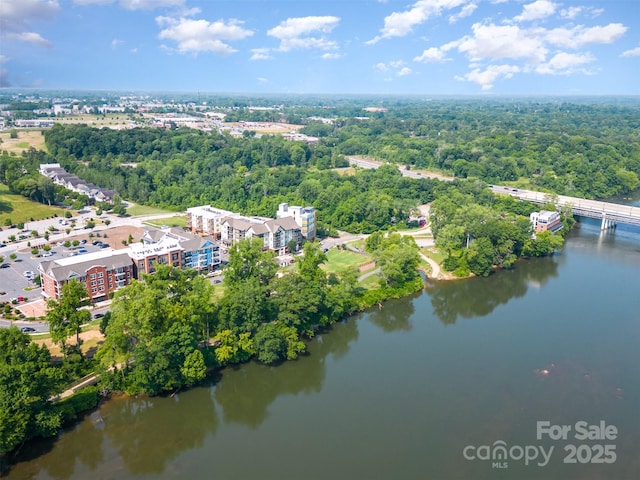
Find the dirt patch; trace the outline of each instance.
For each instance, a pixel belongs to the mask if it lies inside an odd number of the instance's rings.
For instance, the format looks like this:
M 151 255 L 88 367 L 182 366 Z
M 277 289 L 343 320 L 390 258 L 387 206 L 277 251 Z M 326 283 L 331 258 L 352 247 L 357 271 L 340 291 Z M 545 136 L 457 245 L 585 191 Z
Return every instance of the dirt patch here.
M 126 248 L 126 245 L 122 244 L 123 240 L 129 243 L 129 238 L 131 235 L 131 243 L 138 243 L 141 239 L 145 231 L 142 228 L 133 226 L 118 226 L 97 232 L 93 232 L 93 238 L 88 237 L 90 232 L 83 233 L 79 235 L 71 236 L 66 239 L 71 241 L 76 240 L 86 240 L 90 242 L 94 240 L 99 240 L 109 244 L 110 247 L 116 250 Z
M 98 346 L 104 341 L 104 337 L 97 328 L 82 332 L 79 335 L 82 342 L 81 351 L 88 356 L 92 356 L 95 352 Z M 52 357 L 62 358 L 62 353 L 59 345 L 54 343 L 49 337 L 45 339 L 33 339 L 34 343 L 41 345 L 45 345 L 51 353 Z M 67 344 L 71 345 L 75 345 L 76 341 L 75 335 L 68 338 Z

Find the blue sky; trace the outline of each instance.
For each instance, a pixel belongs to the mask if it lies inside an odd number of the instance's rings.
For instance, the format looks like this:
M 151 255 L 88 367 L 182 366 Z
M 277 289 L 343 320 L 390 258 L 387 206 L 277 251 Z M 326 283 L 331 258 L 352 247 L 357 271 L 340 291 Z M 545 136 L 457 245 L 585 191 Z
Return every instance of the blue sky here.
M 296 0 L 0 0 L 0 86 L 8 87 L 237 93 L 478 95 L 547 95 L 640 94 L 640 10 L 637 0 L 552 1 L 548 0 Z

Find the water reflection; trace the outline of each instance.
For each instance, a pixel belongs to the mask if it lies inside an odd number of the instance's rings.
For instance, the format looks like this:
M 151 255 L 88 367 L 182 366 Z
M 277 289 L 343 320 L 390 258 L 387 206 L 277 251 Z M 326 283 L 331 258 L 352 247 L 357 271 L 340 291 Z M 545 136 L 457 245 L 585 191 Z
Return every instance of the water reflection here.
M 162 398 L 144 399 L 126 398 L 107 404 L 100 412 L 103 418 L 104 435 L 109 441 L 109 446 L 117 451 L 128 471 L 132 473 L 159 473 L 164 470 L 166 462 L 186 450 L 201 446 L 207 434 L 215 434 L 218 424 L 214 402 L 209 390 L 205 388 L 200 388 L 195 391 L 177 395 L 172 398 Z M 198 410 L 198 415 L 193 415 L 194 410 Z
M 432 306 L 437 317 L 445 324 L 454 324 L 459 317 L 468 318 L 487 316 L 498 306 L 506 303 L 512 299 L 524 296 L 530 286 L 541 287 L 551 278 L 558 276 L 559 257 L 527 260 L 527 265 L 518 265 L 512 270 L 499 272 L 486 278 L 477 278 L 466 280 L 439 283 L 429 291 Z
M 255 363 L 240 366 L 236 369 L 224 371 L 222 379 L 215 388 L 215 400 L 222 409 L 225 423 L 239 423 L 254 429 L 260 426 L 268 416 L 268 407 L 281 395 L 294 395 L 320 392 L 326 374 L 325 359 L 330 353 L 337 357 L 346 354 L 349 344 L 358 338 L 357 321 L 348 321 L 335 325 L 325 336 L 312 340 L 309 346 L 309 355 L 296 361 L 283 363 L 275 368 Z M 304 362 L 304 368 L 300 368 L 297 362 Z
M 412 329 L 411 318 L 414 314 L 414 304 L 412 300 L 421 296 L 423 292 L 415 292 L 417 293 L 400 300 L 390 300 L 384 303 L 380 308 L 376 307 L 372 308 L 369 312 L 369 317 L 371 322 L 386 332 L 403 331 L 409 331 Z
M 171 397 L 139 398 L 124 397 L 112 399 L 68 431 L 58 437 L 29 444 L 22 450 L 16 463 L 9 472 L 9 478 L 49 478 L 60 479 L 102 477 L 114 478 L 166 474 L 167 465 L 184 452 L 202 447 L 207 436 L 215 436 L 219 425 L 218 411 L 221 410 L 224 423 L 239 423 L 254 429 L 258 428 L 268 416 L 269 407 L 279 396 L 321 392 L 326 373 L 325 362 L 328 356 L 340 357 L 346 355 L 350 344 L 358 339 L 357 322 L 352 319 L 336 325 L 329 331 L 309 343 L 309 355 L 293 362 L 287 362 L 277 367 L 269 367 L 255 363 L 242 365 L 235 369 L 226 369 L 209 383 Z

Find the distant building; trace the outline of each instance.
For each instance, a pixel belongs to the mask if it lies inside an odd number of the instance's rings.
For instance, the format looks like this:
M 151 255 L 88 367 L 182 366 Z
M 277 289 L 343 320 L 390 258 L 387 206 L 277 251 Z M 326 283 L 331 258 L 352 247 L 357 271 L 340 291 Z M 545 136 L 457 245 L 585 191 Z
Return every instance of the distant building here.
M 39 173 L 44 176 L 50 178 L 53 183 L 61 186 L 69 190 L 85 195 L 91 199 L 101 202 L 112 203 L 113 197 L 118 193 L 112 190 L 98 187 L 91 183 L 85 181 L 73 174 L 68 173 L 65 169 L 61 167 L 59 163 L 51 163 L 47 164 L 40 164 L 39 169 Z
M 175 229 L 149 230 L 142 236 L 142 243 L 132 244 L 129 248 L 129 253 L 134 263 L 134 271 L 137 279 L 144 273 L 151 274 L 155 272 L 156 265 L 169 264 L 179 269 L 193 268 L 203 271 L 212 271 L 218 269 L 221 262 L 219 245 L 210 237 L 206 236 L 202 237 L 188 233 L 181 229 Z
M 530 214 L 530 221 L 533 227 L 534 232 L 537 233 L 548 231 L 555 233 L 560 230 L 563 226 L 559 212 L 542 210 L 538 212 L 534 212 Z
M 279 207 L 276 219 L 257 217 L 248 217 L 206 205 L 187 209 L 187 229 L 196 234 L 208 234 L 220 241 L 223 248 L 228 249 L 233 243 L 246 238 L 261 238 L 264 243 L 264 248 L 284 254 L 290 242 L 294 240 L 298 248 L 304 239 L 312 241 L 316 238 L 316 210 L 312 207 L 289 206 L 284 202 Z
M 87 254 L 48 261 L 41 262 L 38 268 L 41 276 L 43 288 L 43 295 L 48 298 L 56 300 L 60 298 L 63 285 L 72 279 L 76 279 L 85 285 L 90 301 L 94 302 L 108 299 L 109 293 L 117 290 L 129 284 L 134 277 L 133 264 L 127 251 L 117 251 L 109 249 Z
M 221 241 L 224 247 L 228 248 L 238 241 L 251 238 L 259 238 L 263 240 L 264 249 L 275 251 L 279 255 L 284 255 L 287 251 L 289 243 L 294 240 L 298 249 L 302 241 L 302 236 L 300 227 L 292 218 L 272 219 L 241 218 L 233 217 L 225 217 L 222 222 L 222 230 Z
M 188 208 L 186 212 L 186 226 L 192 233 L 212 235 L 216 239 L 220 239 L 221 235 L 221 221 L 226 217 L 234 216 L 233 212 L 215 208 L 210 205 L 205 205 L 196 207 Z
M 14 126 L 22 128 L 49 128 L 53 127 L 55 122 L 52 120 L 36 119 L 32 119 L 24 120 L 26 119 L 14 120 Z
M 286 203 L 281 203 L 276 214 L 276 218 L 281 218 L 292 217 L 301 228 L 301 233 L 304 239 L 310 241 L 314 241 L 316 237 L 316 210 L 312 207 L 290 206 Z

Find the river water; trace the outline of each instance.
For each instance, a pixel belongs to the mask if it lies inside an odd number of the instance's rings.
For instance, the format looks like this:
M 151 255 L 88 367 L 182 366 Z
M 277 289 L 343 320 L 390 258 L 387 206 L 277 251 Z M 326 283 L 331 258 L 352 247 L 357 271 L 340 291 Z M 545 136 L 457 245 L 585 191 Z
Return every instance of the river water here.
M 224 371 L 207 384 L 169 398 L 115 398 L 53 440 L 29 445 L 9 472 L 8 479 L 145 479 L 149 478 L 276 479 L 640 479 L 640 230 L 622 227 L 601 236 L 598 222 L 587 220 L 572 233 L 563 251 L 554 257 L 519 263 L 516 268 L 486 278 L 435 284 L 423 292 L 355 316 L 310 342 L 308 357 L 273 368 L 252 363 Z M 553 426 L 569 425 L 565 438 L 537 437 L 537 424 L 546 421 Z M 596 439 L 575 438 L 581 431 L 579 421 L 591 425 Z M 506 445 L 506 459 L 484 460 L 486 454 L 503 452 L 496 445 Z

